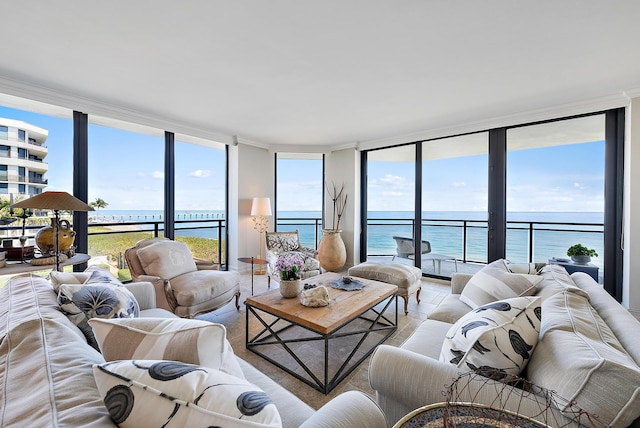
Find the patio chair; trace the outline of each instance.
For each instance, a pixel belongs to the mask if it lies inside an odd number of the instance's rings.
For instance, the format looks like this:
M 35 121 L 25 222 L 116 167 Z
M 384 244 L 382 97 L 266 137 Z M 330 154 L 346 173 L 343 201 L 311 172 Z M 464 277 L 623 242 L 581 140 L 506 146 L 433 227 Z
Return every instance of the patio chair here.
M 302 280 L 320 274 L 320 262 L 316 259 L 317 252 L 314 248 L 303 247 L 300 243 L 298 230 L 290 232 L 266 232 L 266 252 L 268 283 L 269 288 L 272 277 L 278 284 L 280 281 L 279 273 L 275 267 L 276 262 L 280 256 L 289 253 L 295 253 L 303 260 L 302 273 Z
M 422 240 L 421 247 L 421 260 L 431 260 L 435 274 L 440 275 L 441 273 L 441 269 L 442 261 L 453 261 L 455 270 L 457 273 L 457 262 L 456 257 L 439 254 L 431 253 L 431 246 L 430 241 Z M 396 250 L 397 254 L 393 256 L 392 261 L 397 257 L 413 260 L 415 256 L 414 253 L 414 240 L 411 238 L 393 236 L 397 246 Z
M 238 272 L 219 271 L 219 265 L 209 261 L 195 260 L 185 243 L 163 238 L 149 238 L 137 242 L 135 246 L 125 250 L 125 256 L 133 281 L 138 282 L 151 282 L 155 287 L 157 307 L 169 310 L 181 317 L 192 318 L 199 314 L 209 312 L 219 308 L 235 299 L 236 310 L 240 310 L 239 303 L 240 293 Z

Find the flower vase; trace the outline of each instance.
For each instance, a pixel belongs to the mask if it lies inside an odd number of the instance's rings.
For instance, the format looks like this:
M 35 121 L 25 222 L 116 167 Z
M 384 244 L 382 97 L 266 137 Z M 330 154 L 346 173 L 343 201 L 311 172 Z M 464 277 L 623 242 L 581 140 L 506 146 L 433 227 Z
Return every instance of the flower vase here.
M 286 298 L 293 298 L 298 296 L 302 289 L 302 283 L 300 279 L 296 280 L 280 280 L 280 285 L 279 289 L 282 296 Z
M 327 271 L 334 272 L 340 269 L 345 265 L 347 257 L 345 244 L 341 236 L 342 229 L 323 229 L 322 232 L 323 236 L 319 244 L 317 257 L 320 263 L 321 267 Z

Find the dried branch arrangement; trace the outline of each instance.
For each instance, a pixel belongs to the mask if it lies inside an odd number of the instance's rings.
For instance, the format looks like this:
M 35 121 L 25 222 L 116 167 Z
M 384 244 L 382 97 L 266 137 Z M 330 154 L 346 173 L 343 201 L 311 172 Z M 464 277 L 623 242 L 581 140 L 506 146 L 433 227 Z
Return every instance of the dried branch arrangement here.
M 327 183 L 325 184 L 327 192 L 333 203 L 332 229 L 339 229 L 340 221 L 346 207 L 347 201 L 347 195 L 344 189 L 344 184 L 343 182 L 339 190 L 333 181 L 331 189 Z

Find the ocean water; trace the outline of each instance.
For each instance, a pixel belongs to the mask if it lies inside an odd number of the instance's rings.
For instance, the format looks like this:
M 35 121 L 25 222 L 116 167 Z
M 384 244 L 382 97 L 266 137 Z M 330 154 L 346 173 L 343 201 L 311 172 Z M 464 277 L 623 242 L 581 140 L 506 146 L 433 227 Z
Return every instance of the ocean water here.
M 544 262 L 553 257 L 566 257 L 566 249 L 577 242 L 596 250 L 599 255 L 603 256 L 603 213 L 589 212 L 509 212 L 508 217 L 507 246 L 507 259 L 516 262 L 529 262 L 530 247 L 533 261 Z M 487 214 L 483 212 L 423 212 L 422 237 L 430 242 L 433 252 L 452 256 L 469 261 L 486 262 L 487 244 Z M 368 234 L 368 255 L 394 255 L 396 247 L 393 236 L 412 237 L 412 212 L 369 212 Z M 322 223 L 318 220 L 322 214 L 318 211 L 290 211 L 279 213 L 278 231 L 299 230 L 302 245 L 314 247 L 321 238 Z M 145 211 L 102 210 L 90 216 L 104 222 L 121 222 L 162 221 L 162 211 Z M 176 228 L 203 226 L 196 223 L 188 223 L 190 219 L 220 221 L 225 218 L 223 211 L 176 211 L 176 219 L 185 223 L 178 224 Z M 218 229 L 176 230 L 178 236 L 196 236 L 214 238 L 218 236 Z M 592 258 L 592 263 L 602 268 L 602 257 Z

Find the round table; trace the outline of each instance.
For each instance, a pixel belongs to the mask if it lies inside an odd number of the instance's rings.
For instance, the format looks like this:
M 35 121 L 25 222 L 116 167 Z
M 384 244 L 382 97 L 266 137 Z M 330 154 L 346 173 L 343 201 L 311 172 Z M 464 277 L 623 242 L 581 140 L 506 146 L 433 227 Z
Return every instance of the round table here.
M 412 411 L 396 423 L 393 428 L 446 428 L 461 427 L 470 428 L 474 427 L 491 428 L 539 428 L 548 426 L 540 422 L 507 410 L 498 410 L 480 404 L 468 403 L 447 403 L 443 402 L 425 406 Z
M 246 263 L 250 263 L 251 265 L 251 294 L 253 297 L 254 291 L 254 279 L 253 277 L 254 273 L 254 269 L 253 271 L 254 264 L 261 265 L 266 265 L 267 261 L 265 260 L 253 257 L 241 257 L 237 259 L 239 262 Z

